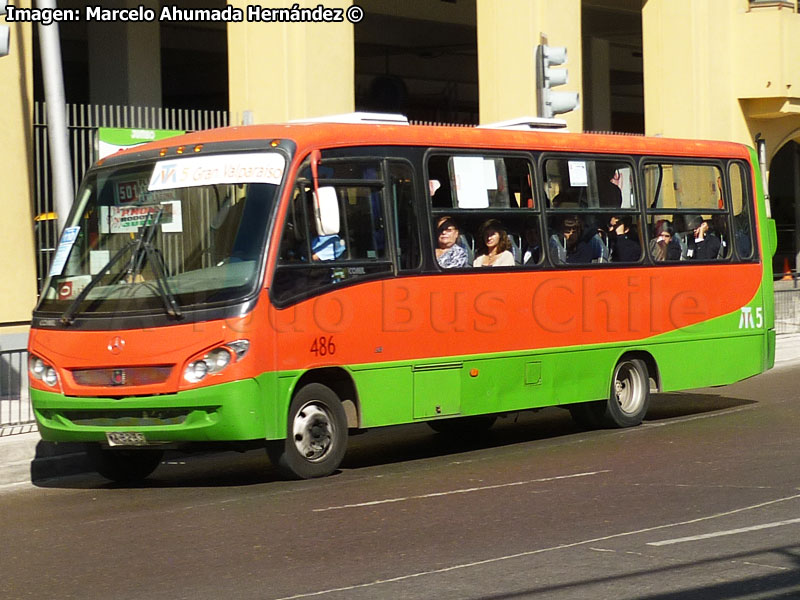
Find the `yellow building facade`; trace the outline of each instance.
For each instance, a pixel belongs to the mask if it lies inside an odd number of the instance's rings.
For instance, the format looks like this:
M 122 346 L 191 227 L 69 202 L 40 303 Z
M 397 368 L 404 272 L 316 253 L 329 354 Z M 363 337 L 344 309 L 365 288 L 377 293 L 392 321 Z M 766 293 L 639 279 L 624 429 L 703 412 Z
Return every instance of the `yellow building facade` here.
M 756 133 L 766 140 L 768 165 L 786 148 L 795 153 L 800 141 L 800 16 L 796 0 L 477 0 L 396 2 L 392 0 L 358 0 L 365 17 L 359 22 L 319 23 L 269 23 L 244 20 L 225 24 L 228 106 L 233 122 L 274 122 L 367 109 L 379 109 L 369 82 L 380 81 L 398 96 L 411 97 L 432 116 L 445 103 L 466 121 L 488 123 L 537 113 L 535 47 L 542 42 L 568 48 L 569 82 L 560 88 L 578 93 L 582 101 L 577 109 L 562 115 L 571 131 L 594 130 L 633 131 L 649 135 L 727 140 L 753 145 Z M 37 295 L 32 230 L 32 130 L 33 64 L 31 24 L 13 23 L 10 55 L 0 59 L 0 142 L 5 158 L 0 164 L 4 184 L 4 234 L 0 244 L 7 258 L 0 266 L 0 350 L 3 333 L 17 333 L 29 316 Z M 152 48 L 160 23 L 146 23 L 147 35 L 137 36 L 137 23 L 120 26 L 129 60 L 141 55 L 158 65 L 158 52 Z M 147 89 L 148 69 L 131 68 L 127 83 L 141 98 L 161 94 L 161 81 Z M 780 181 L 800 181 L 800 152 L 797 158 L 777 161 L 791 170 Z M 91 62 L 106 42 L 93 37 L 101 23 L 86 28 Z M 92 90 L 103 90 L 103 64 L 89 70 Z M 800 190 L 782 183 L 779 190 L 794 209 Z M 329 0 L 324 6 L 346 10 L 354 4 L 348 0 Z M 245 11 L 251 2 L 231 0 L 227 4 Z M 795 227 L 793 253 L 800 249 L 800 227 Z M 110 0 L 105 4 L 138 5 L 136 0 Z M 269 7 L 292 7 L 295 2 L 270 3 Z M 126 87 L 117 74 L 109 85 Z M 317 1 L 298 4 L 316 8 Z M 197 32 L 209 26 L 197 23 Z

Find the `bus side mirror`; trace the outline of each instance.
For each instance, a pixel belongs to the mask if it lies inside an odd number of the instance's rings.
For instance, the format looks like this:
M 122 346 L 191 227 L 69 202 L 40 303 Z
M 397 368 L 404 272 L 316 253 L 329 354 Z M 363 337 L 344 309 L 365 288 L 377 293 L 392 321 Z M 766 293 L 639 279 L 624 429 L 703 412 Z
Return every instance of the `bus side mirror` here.
M 335 188 L 331 186 L 323 186 L 314 191 L 314 211 L 317 233 L 320 235 L 335 235 L 339 233 L 340 225 L 339 205 Z

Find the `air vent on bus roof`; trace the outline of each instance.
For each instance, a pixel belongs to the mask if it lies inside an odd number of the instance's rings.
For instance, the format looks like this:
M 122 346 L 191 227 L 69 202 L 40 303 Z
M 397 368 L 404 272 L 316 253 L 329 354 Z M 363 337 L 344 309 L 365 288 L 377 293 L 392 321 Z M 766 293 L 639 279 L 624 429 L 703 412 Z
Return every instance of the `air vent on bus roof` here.
M 400 114 L 382 113 L 360 112 L 349 113 L 316 117 L 303 119 L 292 120 L 288 122 L 293 124 L 314 123 L 354 123 L 409 125 L 407 117 Z
M 490 124 L 480 125 L 477 128 L 494 129 L 507 129 L 525 131 L 551 131 L 555 130 L 563 132 L 566 132 L 566 120 L 560 119 L 526 116 L 516 118 Z

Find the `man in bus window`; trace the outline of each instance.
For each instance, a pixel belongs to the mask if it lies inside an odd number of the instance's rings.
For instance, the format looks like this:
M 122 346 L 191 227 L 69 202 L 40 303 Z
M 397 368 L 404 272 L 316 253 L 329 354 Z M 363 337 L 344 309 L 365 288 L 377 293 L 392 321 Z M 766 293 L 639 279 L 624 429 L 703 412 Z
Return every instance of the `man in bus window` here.
M 522 255 L 522 264 L 527 265 L 535 265 L 539 263 L 542 251 L 538 224 L 535 220 L 526 221 L 523 235 L 524 239 L 524 243 Z
M 600 207 L 608 207 L 619 208 L 622 203 L 622 192 L 619 186 L 613 182 L 619 179 L 618 171 L 613 164 L 602 162 L 596 162 L 597 184 L 599 203 Z
M 687 258 L 694 260 L 714 260 L 718 258 L 721 247 L 721 242 L 718 236 L 714 232 L 710 230 L 708 222 L 699 215 L 693 215 L 687 218 L 687 224 L 692 233 L 687 241 Z

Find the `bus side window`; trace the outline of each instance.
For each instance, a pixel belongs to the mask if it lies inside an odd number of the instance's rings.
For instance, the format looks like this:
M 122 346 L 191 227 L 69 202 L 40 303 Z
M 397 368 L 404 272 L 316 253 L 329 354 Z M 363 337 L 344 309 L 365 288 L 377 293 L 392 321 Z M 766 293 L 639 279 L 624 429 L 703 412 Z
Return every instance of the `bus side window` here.
M 280 261 L 285 263 L 308 262 L 307 229 L 305 222 L 304 200 L 307 192 L 302 185 L 298 185 L 288 207 L 281 242 L 279 255 Z
M 394 227 L 396 252 L 400 270 L 414 270 L 420 266 L 422 257 L 420 245 L 419 228 L 419 223 L 416 209 L 412 170 L 406 163 L 390 163 L 389 169 L 391 184 L 390 196 L 394 214 Z
M 748 192 L 749 188 L 742 163 L 732 163 L 729 168 L 731 196 L 731 203 L 733 218 L 733 242 L 739 258 L 744 260 L 752 258 L 754 254 L 754 247 L 750 196 Z
M 732 255 L 732 247 L 729 222 L 729 209 L 731 202 L 727 195 L 722 172 L 716 164 L 675 162 L 644 165 L 643 175 L 648 216 L 648 244 L 653 260 L 660 264 L 674 261 L 678 246 L 680 247 L 680 260 L 699 261 L 718 261 L 729 260 Z

